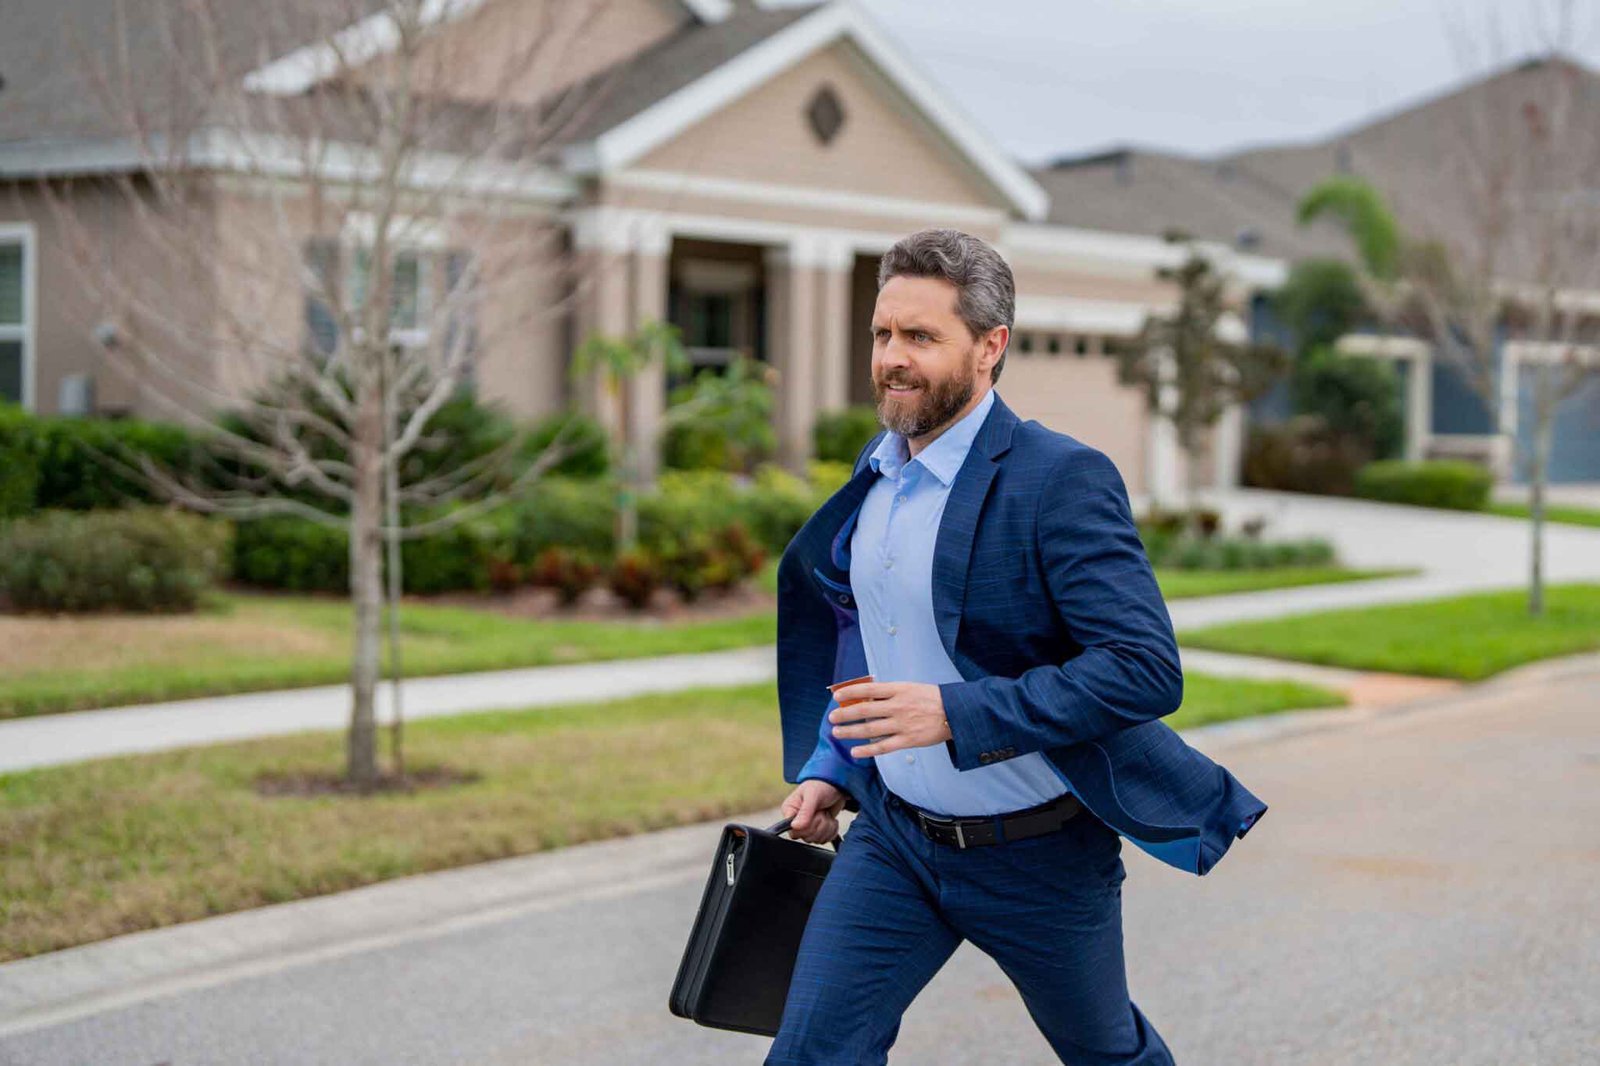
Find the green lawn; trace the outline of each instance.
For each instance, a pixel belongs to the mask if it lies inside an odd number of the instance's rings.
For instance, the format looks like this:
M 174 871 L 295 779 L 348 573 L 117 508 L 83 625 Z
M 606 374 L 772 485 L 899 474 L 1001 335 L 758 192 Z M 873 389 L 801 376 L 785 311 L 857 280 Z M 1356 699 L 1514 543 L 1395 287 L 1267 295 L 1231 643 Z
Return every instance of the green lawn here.
M 1156 576 L 1164 597 L 1169 600 L 1319 584 L 1365 580 L 1409 574 L 1416 571 L 1399 569 L 1377 570 L 1358 570 L 1335 567 L 1285 567 L 1268 569 L 1220 570 L 1183 570 L 1157 567 Z
M 1461 596 L 1428 602 L 1332 611 L 1286 618 L 1228 624 L 1182 632 L 1178 639 L 1186 646 L 1365 669 L 1477 681 L 1526 662 L 1600 649 L 1600 585 L 1580 584 L 1548 587 L 1546 615 L 1534 619 L 1526 611 L 1526 593 L 1521 590 Z
M 222 591 L 210 597 L 202 610 L 192 615 L 98 615 L 76 616 L 0 615 L 0 719 L 75 710 L 211 695 L 336 683 L 348 678 L 350 612 L 348 605 L 330 597 Z M 776 635 L 776 614 L 768 609 L 728 620 L 664 622 L 643 619 L 612 622 L 537 620 L 510 617 L 485 609 L 407 603 L 402 613 L 403 659 L 409 677 L 645 656 L 710 651 L 773 642 Z M 1377 576 L 1388 572 L 1291 567 L 1278 570 L 1214 572 L 1157 571 L 1164 592 L 1169 599 Z M 775 563 L 769 563 L 757 580 L 760 588 L 775 593 Z
M 748 811 L 774 804 L 789 791 L 780 779 L 775 685 L 769 684 L 627 699 L 609 703 L 419 721 L 406 730 L 411 769 L 445 767 L 478 772 L 478 780 L 448 789 L 376 796 L 263 797 L 252 786 L 258 774 L 327 771 L 341 765 L 341 734 L 309 734 L 0 775 L 0 961 L 225 912 L 335 891 L 385 879 Z M 1183 708 L 1167 720 L 1178 727 L 1293 708 L 1339 704 L 1340 695 L 1311 687 L 1190 676 Z
M 1590 508 L 1547 504 L 1545 508 L 1546 521 L 1569 524 L 1600 527 L 1600 510 Z M 1496 514 L 1526 519 L 1531 515 L 1529 505 L 1516 503 L 1491 503 L 1486 510 Z
M 0 718 L 205 695 L 336 683 L 349 677 L 350 606 L 328 597 L 222 593 L 193 615 L 0 616 Z M 647 620 L 611 622 L 529 620 L 471 608 L 407 604 L 402 612 L 402 653 L 407 675 L 442 674 L 666 654 L 710 651 L 773 642 L 776 631 L 775 615 L 769 610 L 734 619 L 665 623 Z

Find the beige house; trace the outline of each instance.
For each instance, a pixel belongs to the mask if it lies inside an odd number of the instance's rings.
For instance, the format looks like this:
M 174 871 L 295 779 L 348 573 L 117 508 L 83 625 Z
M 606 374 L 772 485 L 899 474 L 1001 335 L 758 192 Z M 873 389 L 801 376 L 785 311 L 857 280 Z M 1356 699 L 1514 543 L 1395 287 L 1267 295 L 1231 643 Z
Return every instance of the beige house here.
M 1148 314 L 1171 307 L 1175 293 L 1156 274 L 1184 253 L 1158 236 L 1065 223 L 1045 187 L 958 110 L 850 0 L 776 9 L 728 0 L 612 0 L 555 78 L 555 90 L 606 80 L 606 92 L 551 156 L 508 173 L 482 195 L 519 206 L 496 215 L 495 245 L 517 246 L 555 230 L 550 281 L 477 308 L 474 376 L 480 394 L 530 418 L 577 403 L 611 417 L 599 390 L 571 390 L 566 369 L 575 344 L 594 329 L 617 335 L 655 317 L 680 325 L 696 364 L 712 366 L 744 351 L 779 370 L 776 426 L 785 462 L 804 460 L 817 413 L 871 401 L 869 328 L 877 257 L 903 234 L 927 226 L 955 226 L 994 241 L 1013 265 L 1018 285 L 1017 322 L 999 391 L 1018 413 L 1093 444 L 1114 458 L 1134 495 L 1177 488 L 1181 467 L 1169 429 L 1149 417 L 1139 394 L 1118 384 L 1107 346 L 1137 333 Z M 50 57 L 62 11 L 90 4 L 27 0 L 6 13 L 0 39 L 0 393 L 40 412 L 161 415 L 137 387 L 109 371 L 96 309 L 68 268 L 55 223 L 33 185 L 39 176 L 94 175 L 139 167 L 137 152 L 78 99 L 82 92 Z M 118 245 L 124 207 L 108 196 L 102 208 L 103 237 L 201 330 L 218 307 L 248 308 L 255 321 L 293 345 L 318 326 L 295 285 L 295 263 L 248 261 L 229 271 L 154 260 L 130 238 Z M 214 178 L 194 226 L 218 247 L 247 249 L 272 212 L 261 182 L 230 173 L 230 153 L 213 142 L 189 157 Z M 440 48 L 487 56 L 508 46 L 546 0 L 458 0 L 427 5 Z M 290 100 L 314 88 L 329 70 L 328 41 L 314 36 L 271 57 L 239 62 L 238 78 L 253 92 Z M 409 307 L 471 255 L 492 269 L 493 255 L 437 228 L 423 231 L 397 285 Z M 1229 279 L 1236 308 L 1283 280 L 1285 262 L 1214 241 L 1204 249 Z M 536 85 L 485 84 L 475 64 L 454 64 L 436 89 L 469 106 L 509 92 L 535 103 L 553 91 L 549 76 Z M 378 68 L 387 53 L 381 13 L 340 29 L 340 54 Z M 1220 424 L 1209 445 L 1209 482 L 1233 482 L 1243 418 L 1236 410 Z M 659 371 L 636 382 L 631 408 L 643 433 L 659 424 L 667 383 Z M 221 343 L 192 369 L 220 398 L 243 386 Z M 533 325 L 497 331 L 519 306 L 562 306 Z M 305 218 L 308 255 L 339 250 L 317 242 Z M 565 305 L 562 276 L 586 279 Z M 1244 319 L 1236 314 L 1224 326 L 1243 337 Z

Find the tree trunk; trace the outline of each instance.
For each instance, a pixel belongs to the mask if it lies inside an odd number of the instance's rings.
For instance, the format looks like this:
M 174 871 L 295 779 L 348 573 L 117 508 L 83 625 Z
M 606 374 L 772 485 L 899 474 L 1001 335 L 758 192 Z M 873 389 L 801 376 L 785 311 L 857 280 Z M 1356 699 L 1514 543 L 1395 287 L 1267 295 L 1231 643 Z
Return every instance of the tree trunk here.
M 1533 453 L 1530 468 L 1530 490 L 1531 551 L 1528 608 L 1530 615 L 1537 617 L 1544 613 L 1544 546 L 1545 500 L 1549 457 L 1552 445 L 1554 404 L 1548 396 L 1548 367 L 1540 362 L 1536 374 L 1536 416 Z
M 404 720 L 402 683 L 403 673 L 399 626 L 399 617 L 403 587 L 400 542 L 400 524 L 398 459 L 392 457 L 383 463 L 385 525 L 388 531 L 385 537 L 387 589 L 387 629 L 391 682 L 392 717 L 390 734 L 393 771 L 397 780 L 404 780 L 403 727 Z M 391 368 L 386 360 L 383 391 L 384 403 L 384 454 L 388 454 L 395 437 L 398 399 L 390 394 Z
M 347 775 L 363 791 L 377 784 L 375 697 L 379 678 L 380 616 L 382 599 L 381 550 L 382 483 L 381 452 L 383 434 L 381 397 L 374 381 L 359 384 L 352 442 L 353 498 L 350 526 L 350 577 L 353 608 L 352 711 L 347 743 Z

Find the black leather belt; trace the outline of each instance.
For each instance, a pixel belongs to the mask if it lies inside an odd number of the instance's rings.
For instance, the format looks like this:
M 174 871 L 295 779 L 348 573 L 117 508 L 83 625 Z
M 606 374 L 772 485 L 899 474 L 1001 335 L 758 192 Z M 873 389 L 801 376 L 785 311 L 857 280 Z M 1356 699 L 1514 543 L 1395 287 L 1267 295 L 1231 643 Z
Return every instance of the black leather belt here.
M 890 793 L 888 798 L 890 803 L 900 807 L 910 814 L 924 835 L 935 842 L 962 849 L 1026 839 L 1057 831 L 1084 809 L 1075 795 L 1068 793 L 1043 805 L 1001 815 L 973 817 L 950 817 L 927 812 Z

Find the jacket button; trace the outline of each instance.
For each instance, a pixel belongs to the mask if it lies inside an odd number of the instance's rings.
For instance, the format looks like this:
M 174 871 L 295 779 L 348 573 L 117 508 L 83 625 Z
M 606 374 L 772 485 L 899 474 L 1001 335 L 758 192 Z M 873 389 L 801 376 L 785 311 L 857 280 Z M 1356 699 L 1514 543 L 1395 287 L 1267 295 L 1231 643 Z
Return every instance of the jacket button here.
M 838 594 L 838 602 L 842 604 L 848 604 L 850 601 L 850 597 L 846 594 Z

